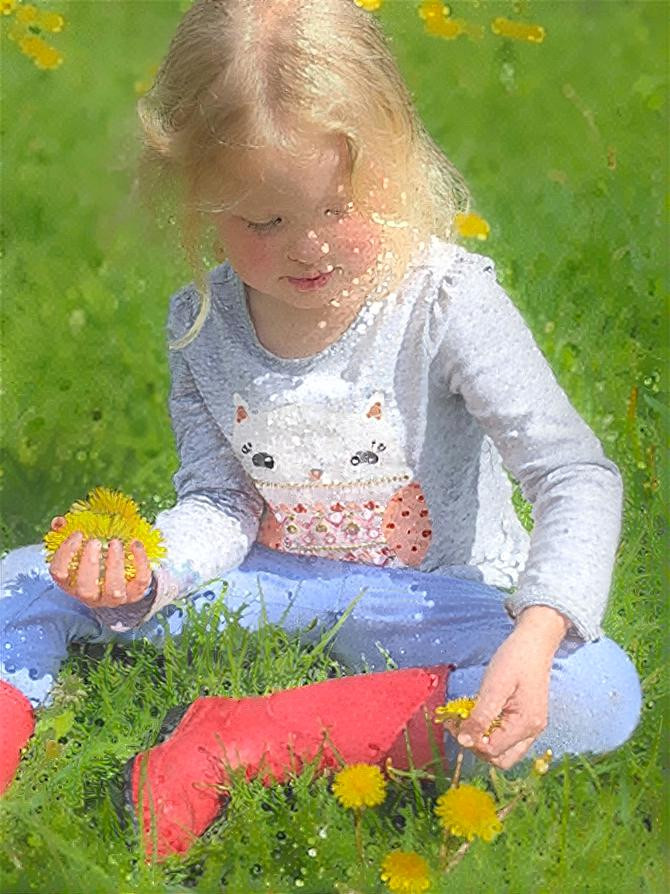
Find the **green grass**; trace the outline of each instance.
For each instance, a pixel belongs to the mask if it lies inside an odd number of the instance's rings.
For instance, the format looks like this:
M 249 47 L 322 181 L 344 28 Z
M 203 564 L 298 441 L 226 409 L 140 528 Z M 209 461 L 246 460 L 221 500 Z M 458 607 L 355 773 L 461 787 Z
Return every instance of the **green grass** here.
M 489 241 L 472 247 L 494 257 L 500 279 L 520 307 L 559 380 L 624 475 L 626 512 L 605 630 L 629 651 L 644 681 L 645 707 L 640 727 L 623 749 L 596 762 L 566 761 L 546 778 L 537 803 L 523 804 L 508 818 L 504 834 L 492 845 L 477 844 L 449 878 L 435 879 L 434 891 L 579 892 L 661 892 L 666 880 L 663 724 L 667 694 L 663 552 L 666 539 L 667 469 L 662 461 L 668 446 L 666 253 L 668 196 L 665 2 L 529 2 L 524 17 L 545 25 L 548 37 L 541 46 L 505 41 L 488 33 L 482 41 L 441 41 L 424 36 L 412 3 L 386 2 L 380 14 L 427 127 L 470 182 L 477 209 L 492 225 Z M 176 458 L 165 404 L 168 384 L 163 331 L 168 296 L 191 277 L 172 226 L 151 237 L 131 197 L 135 146 L 134 85 L 159 60 L 179 16 L 179 2 L 98 2 L 37 4 L 65 13 L 68 27 L 51 40 L 66 56 L 61 70 L 41 72 L 3 35 L 3 246 L 2 536 L 6 548 L 38 540 L 53 516 L 98 483 L 133 493 L 149 516 L 171 502 Z M 325 653 L 314 654 L 274 627 L 249 635 L 231 618 L 225 634 L 215 634 L 211 616 L 202 616 L 160 656 L 146 643 L 98 654 L 75 650 L 64 669 L 56 703 L 44 713 L 17 782 L 2 804 L 0 872 L 2 892 L 306 891 L 382 890 L 376 866 L 389 847 L 419 850 L 435 866 L 439 841 L 431 812 L 435 791 L 396 785 L 384 807 L 365 816 L 366 851 L 370 864 L 363 880 L 346 874 L 357 870 L 351 817 L 336 805 L 325 780 L 301 776 L 289 787 L 236 786 L 228 813 L 187 856 L 158 867 L 145 865 L 132 826 L 121 829 L 112 801 L 125 761 L 154 741 L 166 710 L 206 692 L 238 695 L 303 684 L 342 672 Z M 453 14 L 486 23 L 497 14 L 515 15 L 512 2 L 453 2 Z

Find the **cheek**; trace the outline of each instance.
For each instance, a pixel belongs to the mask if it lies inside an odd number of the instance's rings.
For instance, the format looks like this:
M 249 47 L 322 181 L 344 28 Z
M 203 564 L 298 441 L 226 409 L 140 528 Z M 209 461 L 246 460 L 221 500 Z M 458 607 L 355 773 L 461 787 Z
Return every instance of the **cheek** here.
M 250 271 L 261 273 L 271 266 L 271 255 L 263 241 L 257 234 L 245 227 L 234 223 L 223 223 L 218 226 L 218 233 L 227 255 L 233 267 L 242 275 Z
M 335 240 L 338 256 L 347 258 L 354 262 L 358 260 L 357 266 L 368 266 L 378 257 L 382 243 L 381 227 L 359 216 L 354 216 L 343 221 L 337 225 Z

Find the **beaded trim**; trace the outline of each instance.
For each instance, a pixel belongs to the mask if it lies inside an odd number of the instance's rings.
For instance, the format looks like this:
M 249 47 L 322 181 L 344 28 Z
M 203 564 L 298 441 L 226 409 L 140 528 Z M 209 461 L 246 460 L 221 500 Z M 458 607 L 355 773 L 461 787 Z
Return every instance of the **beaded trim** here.
M 343 545 L 338 545 L 308 546 L 310 545 L 301 546 L 300 549 L 293 549 L 283 546 L 282 551 L 301 554 L 302 553 L 312 552 L 315 553 L 325 551 L 335 551 L 346 552 L 365 547 L 380 547 L 380 541 L 370 541 L 361 543 L 354 543 Z
M 398 481 L 409 481 L 411 476 L 404 474 L 405 475 L 390 476 L 366 480 L 345 482 L 337 482 L 326 484 L 317 481 L 313 482 L 286 483 L 276 482 L 267 482 L 250 476 L 254 484 L 258 485 L 262 488 L 284 488 L 289 489 L 318 488 L 329 489 L 338 488 L 372 486 L 383 483 L 388 483 Z

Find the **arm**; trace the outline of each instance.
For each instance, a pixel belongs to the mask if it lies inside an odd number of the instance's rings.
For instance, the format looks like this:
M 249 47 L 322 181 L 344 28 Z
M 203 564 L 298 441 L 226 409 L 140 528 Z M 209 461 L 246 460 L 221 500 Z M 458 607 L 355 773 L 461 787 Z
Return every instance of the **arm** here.
M 534 526 L 527 563 L 519 579 L 516 592 L 506 600 L 506 608 L 516 620 L 515 628 L 494 655 L 484 675 L 475 709 L 460 728 L 459 741 L 499 767 L 508 768 L 521 758 L 546 724 L 550 673 L 554 654 L 571 626 L 585 640 L 599 637 L 620 530 L 622 486 L 618 468 L 605 457 L 597 438 L 571 405 L 515 307 L 495 279 L 493 264 L 488 258 L 471 255 L 444 278 L 437 306 L 443 337 L 438 352 L 447 388 L 463 397 L 466 407 L 497 447 L 505 465 L 520 482 L 523 495 L 533 504 Z M 490 731 L 491 722 L 502 714 L 502 726 Z
M 171 379 L 169 407 L 180 463 L 174 482 L 177 498 L 177 505 L 158 514 L 155 524 L 162 532 L 168 555 L 154 572 L 152 585 L 141 602 L 107 610 L 100 620 L 116 629 L 127 629 L 144 622 L 163 607 L 240 564 L 255 540 L 264 503 L 235 456 L 226 438 L 207 408 L 190 371 L 183 351 L 170 350 L 169 356 Z M 168 323 L 168 335 L 171 340 L 182 334 L 190 326 L 187 291 L 173 296 Z
M 507 609 L 514 618 L 531 605 L 547 605 L 561 612 L 584 640 L 596 639 L 601 633 L 600 625 L 607 600 L 621 523 L 622 482 L 617 467 L 605 457 L 600 442 L 569 402 L 518 311 L 496 280 L 492 260 L 463 252 L 465 259 L 444 277 L 436 307 L 443 333 L 438 353 L 446 387 L 462 396 L 466 407 L 499 450 L 506 468 L 519 480 L 523 496 L 533 504 L 534 527 L 531 535 L 529 556 L 515 593 L 506 600 Z

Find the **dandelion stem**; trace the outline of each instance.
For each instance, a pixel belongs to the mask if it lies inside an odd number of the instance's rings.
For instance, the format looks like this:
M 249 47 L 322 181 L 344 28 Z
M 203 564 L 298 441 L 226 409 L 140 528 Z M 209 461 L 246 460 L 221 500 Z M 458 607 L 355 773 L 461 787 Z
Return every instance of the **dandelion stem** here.
M 436 781 L 437 776 L 428 772 L 416 770 L 412 771 L 402 771 L 392 766 L 388 758 L 385 768 L 387 775 L 392 779 L 400 780 L 402 778 L 408 778 L 414 780 L 421 780 Z
M 462 766 L 464 758 L 464 750 L 465 749 L 461 748 L 458 753 L 456 759 L 454 771 L 451 782 L 451 788 L 455 788 L 458 787 L 461 778 Z
M 439 855 L 439 864 L 446 872 L 447 851 L 448 847 L 447 843 L 448 837 L 448 833 L 446 829 L 444 829 L 440 846 Z
M 445 874 L 453 870 L 460 862 L 466 854 L 472 843 L 469 841 L 465 841 L 454 854 L 445 869 Z
M 361 866 L 363 866 L 364 862 L 362 839 L 362 810 L 359 808 L 354 808 L 354 820 L 355 842 L 358 855 Z

